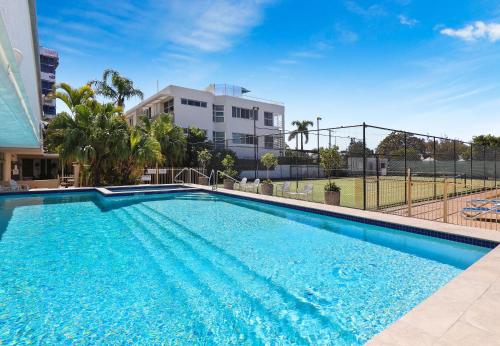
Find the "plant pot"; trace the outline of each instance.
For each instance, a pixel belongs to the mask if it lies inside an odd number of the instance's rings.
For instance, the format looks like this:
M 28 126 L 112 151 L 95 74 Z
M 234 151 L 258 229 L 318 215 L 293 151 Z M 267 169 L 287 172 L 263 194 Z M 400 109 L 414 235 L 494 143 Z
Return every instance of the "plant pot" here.
M 340 191 L 325 191 L 324 198 L 325 196 L 325 203 L 329 205 L 333 205 L 338 206 L 340 205 Z
M 226 189 L 233 190 L 234 188 L 234 181 L 231 179 L 226 178 L 225 180 L 224 178 L 224 188 Z
M 198 178 L 198 184 L 201 185 L 209 185 L 209 179 L 207 177 L 201 176 L 199 177 Z
M 271 196 L 273 195 L 274 188 L 272 183 L 262 183 L 261 186 L 261 194 Z

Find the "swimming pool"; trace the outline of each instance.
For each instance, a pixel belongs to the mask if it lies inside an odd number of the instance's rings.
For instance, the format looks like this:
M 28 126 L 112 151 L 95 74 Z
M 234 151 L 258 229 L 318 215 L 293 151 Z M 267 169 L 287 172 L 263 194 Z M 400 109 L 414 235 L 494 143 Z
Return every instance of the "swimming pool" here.
M 407 312 L 489 251 L 485 248 L 312 213 L 215 194 L 188 192 L 161 195 L 105 197 L 96 192 L 0 197 L 0 339 L 1 343 L 90 344 L 102 343 L 179 344 L 362 344 Z

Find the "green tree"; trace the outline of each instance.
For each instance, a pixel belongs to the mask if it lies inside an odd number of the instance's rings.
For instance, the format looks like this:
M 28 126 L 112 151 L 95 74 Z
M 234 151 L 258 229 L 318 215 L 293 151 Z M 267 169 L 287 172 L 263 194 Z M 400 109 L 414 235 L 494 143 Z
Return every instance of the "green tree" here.
M 166 165 L 173 167 L 182 166 L 184 160 L 186 155 L 186 137 L 182 128 L 174 124 L 170 115 L 165 113 L 162 113 L 152 121 L 147 117 L 141 117 L 140 119 L 139 126 L 143 132 L 151 132 L 156 139 L 160 144 L 162 153 L 165 159 Z
M 500 136 L 496 136 L 489 134 L 487 135 L 482 135 L 474 136 L 473 139 L 473 144 L 482 146 L 486 146 L 494 148 L 500 148 Z
M 363 155 L 363 141 L 357 140 L 355 138 L 351 138 L 350 143 L 345 152 L 346 156 L 350 157 L 354 157 L 358 156 L 359 157 Z M 365 147 L 365 150 L 366 156 L 371 156 L 374 154 L 372 149 Z
M 198 153 L 203 149 L 209 149 L 211 146 L 207 140 L 206 131 L 200 129 L 196 127 L 189 127 L 187 133 L 186 142 L 186 154 L 184 164 L 187 167 L 195 167 L 198 163 Z
M 334 146 L 330 148 L 320 148 L 320 166 L 324 169 L 330 184 L 331 182 L 331 178 L 333 171 L 341 167 L 342 159 L 337 146 Z
M 123 110 L 125 105 L 125 101 L 133 97 L 137 97 L 142 100 L 144 97 L 143 92 L 139 89 L 134 87 L 133 81 L 123 76 L 121 76 L 119 72 L 111 69 L 106 69 L 103 73 L 102 80 L 93 80 L 89 82 L 89 85 L 93 86 L 97 94 L 111 100 L 119 107 Z
M 305 142 L 307 145 L 309 138 L 309 127 L 314 125 L 312 121 L 311 121 L 305 120 L 307 121 L 294 121 L 293 120 L 292 125 L 298 127 L 290 133 L 287 141 L 291 141 L 300 135 L 301 152 L 303 150 L 304 140 L 305 138 Z
M 226 176 L 227 176 L 235 178 L 238 173 L 235 169 L 234 167 L 235 163 L 235 159 L 232 155 L 228 154 L 224 157 L 224 158 L 221 163 L 224 168 L 223 174 L 224 172 Z
M 85 104 L 74 105 L 74 117 L 64 112 L 58 114 L 47 127 L 47 147 L 58 153 L 63 161 L 68 162 L 76 161 L 82 165 L 84 174 L 88 174 L 94 186 L 112 182 L 115 178 L 104 173 L 112 171 L 112 167 L 123 154 L 126 149 L 129 130 L 128 124 L 122 116 L 118 115 L 119 109 L 112 104 L 102 104 L 94 100 Z
M 211 160 L 212 159 L 212 155 L 209 150 L 205 148 L 205 149 L 200 150 L 197 154 L 197 157 L 198 163 L 203 170 L 206 169 L 206 168 L 208 164 Z
M 62 83 L 54 85 L 53 90 L 49 95 L 49 98 L 55 98 L 61 100 L 70 110 L 73 116 L 75 112 L 75 107 L 78 105 L 86 104 L 88 101 L 93 99 L 94 95 L 94 91 L 89 85 L 85 85 L 81 87 L 77 88 L 72 88 L 69 84 L 65 83 Z
M 260 160 L 262 164 L 266 167 L 266 177 L 269 182 L 269 171 L 271 167 L 274 167 L 278 165 L 278 158 L 272 152 L 268 152 L 263 155 L 262 156 Z
M 395 156 L 403 154 L 404 157 L 405 137 L 405 133 L 393 131 L 380 142 L 376 149 L 376 153 L 382 156 Z M 410 150 L 419 157 L 412 159 L 419 159 L 422 157 L 428 157 L 426 141 L 410 134 L 406 134 L 406 141 L 407 155 Z

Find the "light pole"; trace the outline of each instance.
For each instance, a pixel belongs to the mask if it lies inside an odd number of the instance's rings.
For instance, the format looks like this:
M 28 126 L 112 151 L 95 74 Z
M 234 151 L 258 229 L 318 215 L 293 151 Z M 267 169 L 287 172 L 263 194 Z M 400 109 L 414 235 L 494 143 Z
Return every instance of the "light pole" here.
M 254 146 L 254 160 L 255 166 L 254 179 L 257 179 L 258 167 L 258 140 L 256 134 L 256 123 L 258 115 L 259 107 L 253 107 L 253 120 L 254 134 L 253 138 Z
M 317 120 L 317 159 L 317 164 L 318 180 L 320 176 L 320 128 L 319 123 L 322 119 L 319 115 L 316 120 Z

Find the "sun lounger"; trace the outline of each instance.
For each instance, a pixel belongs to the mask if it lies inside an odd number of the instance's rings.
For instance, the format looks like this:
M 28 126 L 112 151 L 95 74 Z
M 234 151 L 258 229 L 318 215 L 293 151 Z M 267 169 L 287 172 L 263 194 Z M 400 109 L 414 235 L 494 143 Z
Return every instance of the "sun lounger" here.
M 260 185 L 260 179 L 255 179 L 253 183 L 249 184 L 247 184 L 248 188 L 253 192 L 258 193 L 258 189 Z
M 461 210 L 460 213 L 465 219 L 472 220 L 479 219 L 488 215 L 488 214 L 492 214 L 496 216 L 500 216 L 500 203 L 496 203 L 498 204 L 493 204 L 493 206 L 487 207 L 484 206 L 480 207 L 466 207 Z

